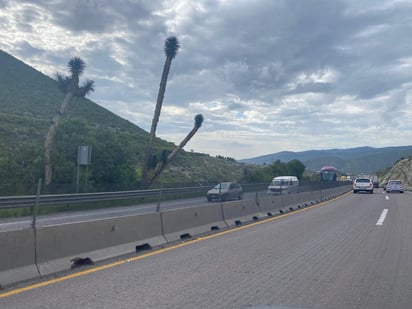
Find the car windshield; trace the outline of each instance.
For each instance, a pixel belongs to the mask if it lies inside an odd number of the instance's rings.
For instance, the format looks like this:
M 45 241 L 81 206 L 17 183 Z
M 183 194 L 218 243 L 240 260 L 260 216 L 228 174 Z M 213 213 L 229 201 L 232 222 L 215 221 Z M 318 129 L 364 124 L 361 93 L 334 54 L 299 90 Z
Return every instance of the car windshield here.
M 356 182 L 359 183 L 369 183 L 372 181 L 369 179 L 357 179 Z
M 221 183 L 217 184 L 214 188 L 214 189 L 227 190 L 229 188 L 230 184 L 231 183 Z
M 320 174 L 322 174 L 322 179 L 325 180 L 331 181 L 335 179 L 336 177 L 336 173 L 334 172 L 328 171 L 324 171 Z
M 284 186 L 289 185 L 289 180 L 285 180 L 277 179 L 273 181 L 272 184 L 274 186 Z

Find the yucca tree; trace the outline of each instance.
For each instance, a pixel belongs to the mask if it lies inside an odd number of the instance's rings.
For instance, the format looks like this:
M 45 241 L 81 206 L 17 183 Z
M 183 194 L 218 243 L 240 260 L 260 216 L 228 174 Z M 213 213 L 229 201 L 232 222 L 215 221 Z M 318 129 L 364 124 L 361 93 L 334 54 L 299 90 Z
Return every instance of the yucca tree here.
M 194 126 L 190 132 L 188 134 L 181 142 L 178 147 L 169 154 L 166 159 L 160 160 L 157 164 L 153 172 L 150 176 L 148 180 L 148 184 L 149 188 L 150 186 L 157 178 L 161 173 L 168 165 L 182 148 L 186 145 L 189 140 L 194 136 L 201 126 L 204 120 L 203 115 L 199 114 L 197 115 L 196 115 L 194 120 L 195 120 Z
M 178 39 L 174 36 L 166 38 L 164 50 L 166 57 L 164 65 L 160 84 L 154 114 L 152 121 L 148 144 L 146 152 L 145 161 L 143 167 L 141 182 L 141 187 L 146 190 L 149 186 L 149 179 L 148 175 L 150 167 L 149 164 L 152 154 L 153 144 L 160 115 L 166 88 L 168 76 L 170 69 L 172 61 L 175 58 L 180 47 Z
M 45 164 L 44 179 L 44 183 L 47 187 L 52 181 L 52 167 L 51 152 L 55 139 L 57 128 L 61 118 L 65 113 L 69 104 L 73 97 L 84 97 L 91 92 L 94 91 L 94 81 L 88 80 L 84 82 L 82 86 L 79 86 L 79 76 L 85 71 L 85 63 L 80 57 L 74 57 L 68 62 L 67 66 L 71 76 L 64 76 L 59 73 L 56 74 L 56 78 L 58 83 L 59 89 L 66 94 L 65 95 L 59 110 L 53 118 L 48 130 L 45 140 L 44 149 L 44 158 Z

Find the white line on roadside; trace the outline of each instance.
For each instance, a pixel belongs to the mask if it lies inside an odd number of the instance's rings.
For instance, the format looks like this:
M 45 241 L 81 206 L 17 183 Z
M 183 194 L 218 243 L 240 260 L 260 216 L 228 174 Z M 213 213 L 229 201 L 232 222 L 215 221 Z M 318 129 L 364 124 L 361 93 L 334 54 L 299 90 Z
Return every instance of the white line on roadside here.
M 382 225 L 386 217 L 388 210 L 389 209 L 384 209 L 381 214 L 379 219 L 376 224 L 377 225 Z
M 389 198 L 386 194 L 386 198 L 385 196 L 386 200 L 389 200 Z

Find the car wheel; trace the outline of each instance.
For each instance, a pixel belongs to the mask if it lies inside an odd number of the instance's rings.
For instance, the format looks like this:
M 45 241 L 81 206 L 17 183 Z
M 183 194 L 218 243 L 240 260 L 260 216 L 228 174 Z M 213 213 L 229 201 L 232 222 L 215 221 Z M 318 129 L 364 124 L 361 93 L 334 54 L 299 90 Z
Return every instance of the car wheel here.
M 353 193 L 356 194 L 357 192 L 357 190 L 353 190 Z
M 210 203 L 212 199 L 211 198 L 211 197 L 208 196 L 207 199 Z
M 238 197 L 239 200 L 242 200 L 243 196 L 241 193 Z

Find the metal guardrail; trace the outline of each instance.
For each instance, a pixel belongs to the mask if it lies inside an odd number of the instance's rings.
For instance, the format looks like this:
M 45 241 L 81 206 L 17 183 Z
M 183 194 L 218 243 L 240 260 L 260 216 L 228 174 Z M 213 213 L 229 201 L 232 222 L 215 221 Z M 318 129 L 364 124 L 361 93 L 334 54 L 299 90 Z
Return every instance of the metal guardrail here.
M 190 193 L 204 193 L 211 188 L 209 187 L 202 186 L 198 187 L 167 188 L 159 189 L 140 190 L 130 191 L 111 192 L 89 193 L 67 194 L 45 195 L 38 195 L 38 205 L 49 205 L 66 204 L 98 201 L 107 200 L 114 200 L 135 198 L 152 197 L 177 194 Z M 31 195 L 27 196 L 10 196 L 0 197 L 0 209 L 18 208 L 35 206 L 37 197 L 36 195 Z
M 142 190 L 108 192 L 63 194 L 17 196 L 0 196 L 0 209 L 20 208 L 25 207 L 40 206 L 55 205 L 102 201 L 141 198 L 148 197 L 157 198 L 161 198 L 165 196 L 178 194 L 201 193 L 205 194 L 213 186 L 207 185 L 200 186 L 196 186 L 175 188 L 166 188 Z M 333 187 L 337 185 L 337 183 L 316 183 L 304 184 L 302 183 L 300 191 L 309 191 L 319 189 L 325 189 L 328 187 Z M 257 192 L 259 191 L 266 192 L 267 183 L 259 183 L 255 184 L 241 184 L 243 188 L 244 192 Z

